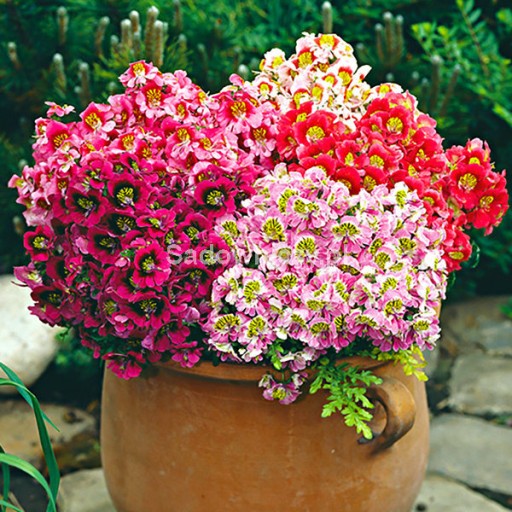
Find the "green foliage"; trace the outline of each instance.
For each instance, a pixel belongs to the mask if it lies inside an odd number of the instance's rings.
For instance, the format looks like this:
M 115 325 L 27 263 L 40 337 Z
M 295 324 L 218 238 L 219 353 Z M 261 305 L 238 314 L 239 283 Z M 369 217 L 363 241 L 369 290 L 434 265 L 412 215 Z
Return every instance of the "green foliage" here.
M 83 346 L 80 341 L 76 336 L 74 330 L 70 328 L 57 335 L 57 340 L 59 343 L 59 349 L 55 359 L 55 364 L 58 370 L 63 374 L 67 373 L 72 374 L 81 381 L 85 381 L 98 377 L 101 373 L 96 364 L 91 366 L 91 351 Z
M 344 364 L 336 365 L 334 361 L 324 357 L 315 368 L 317 372 L 315 378 L 310 387 L 310 393 L 314 394 L 321 389 L 328 391 L 327 403 L 323 406 L 322 417 L 327 417 L 336 412 L 341 412 L 346 426 L 355 427 L 357 432 L 362 434 L 366 439 L 372 439 L 373 435 L 368 423 L 373 417 L 369 410 L 375 407 L 366 395 L 367 388 L 372 385 L 378 385 L 382 383 L 381 379 L 368 370 L 362 370 L 357 367 Z
M 0 445 L 0 465 L 2 469 L 3 483 L 2 494 L 0 498 L 0 508 L 1 512 L 5 512 L 8 510 L 20 510 L 9 502 L 10 480 L 10 468 L 13 467 L 24 472 L 36 480 L 46 492 L 49 501 L 46 512 L 57 512 L 56 503 L 60 480 L 60 474 L 53 449 L 48 432 L 46 428 L 45 421 L 58 430 L 42 411 L 39 402 L 33 393 L 28 390 L 16 374 L 4 364 L 0 362 L 0 368 L 4 371 L 8 378 L 0 378 L 0 386 L 10 386 L 15 387 L 20 394 L 27 402 L 34 412 L 40 441 L 47 467 L 49 478 L 49 484 L 45 478 L 33 465 L 14 455 L 6 453 Z
M 409 376 L 414 375 L 419 381 L 427 381 L 428 377 L 423 370 L 427 364 L 425 360 L 422 351 L 416 346 L 414 345 L 408 349 L 404 350 L 386 352 L 382 352 L 377 349 L 374 351 L 373 356 L 379 361 L 392 361 L 396 364 L 402 365 L 405 375 Z
M 512 70 L 509 59 L 500 53 L 500 41 L 491 26 L 496 24 L 496 19 L 484 18 L 481 9 L 474 7 L 474 0 L 456 0 L 457 11 L 451 14 L 444 23 L 426 22 L 413 25 L 412 32 L 428 56 L 439 55 L 449 65 L 460 65 L 465 79 L 458 84 L 462 92 L 471 98 L 471 103 L 478 101 L 485 110 L 490 110 L 503 119 L 508 125 L 512 127 Z M 506 14 L 507 10 L 502 10 L 501 18 L 507 20 Z

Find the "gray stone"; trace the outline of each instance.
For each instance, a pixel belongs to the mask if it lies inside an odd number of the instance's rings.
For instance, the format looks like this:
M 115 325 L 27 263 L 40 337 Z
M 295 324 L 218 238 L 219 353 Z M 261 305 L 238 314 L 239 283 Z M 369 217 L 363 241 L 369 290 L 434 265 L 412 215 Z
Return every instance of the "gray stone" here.
M 496 415 L 512 413 L 512 359 L 488 356 L 484 354 L 475 353 L 461 356 L 455 362 L 450 383 L 450 397 L 448 403 L 455 411 L 478 415 Z
M 42 451 L 40 444 L 35 418 L 32 410 L 26 402 L 21 400 L 5 400 L 0 402 L 0 442 L 5 451 L 21 457 L 39 467 L 43 465 Z M 56 452 L 65 451 L 65 447 L 71 444 L 76 437 L 85 433 L 96 434 L 96 420 L 92 415 L 75 408 L 49 404 L 41 404 L 42 410 L 57 427 L 59 432 L 47 424 L 47 429 L 54 448 Z
M 19 376 L 26 386 L 31 386 L 45 370 L 56 354 L 58 347 L 55 337 L 58 330 L 42 323 L 38 318 L 30 313 L 27 307 L 33 303 L 30 297 L 30 291 L 27 287 L 23 287 L 13 284 L 14 276 L 10 275 L 2 275 L 0 281 L 0 361 L 8 366 Z M 10 386 L 0 386 L 0 394 L 17 394 L 16 390 Z M 6 376 L 0 369 L 0 377 Z
M 507 512 L 505 508 L 495 502 L 488 499 L 480 494 L 453 480 L 444 478 L 438 475 L 428 474 L 424 482 L 412 511 L 425 510 L 428 512 Z
M 431 448 L 429 464 L 429 470 L 457 480 L 473 488 L 491 490 L 499 493 L 512 494 L 512 456 L 512 429 L 495 425 L 486 421 L 457 414 L 445 414 L 433 419 L 431 429 Z
M 433 376 L 437 368 L 439 360 L 439 349 L 435 348 L 434 350 L 425 350 L 423 353 L 425 360 L 427 364 L 424 370 L 425 370 L 426 375 L 430 378 Z
M 443 306 L 441 313 L 442 338 L 440 343 L 446 346 L 448 351 L 452 352 L 455 346 L 457 353 L 463 354 L 472 352 L 476 349 L 480 349 L 495 355 L 512 355 L 512 319 L 508 318 L 500 309 L 511 299 L 507 296 L 497 296 L 493 297 L 482 297 Z
M 491 355 L 499 355 L 512 356 L 512 320 L 506 320 L 495 324 L 483 327 L 481 328 L 481 338 L 480 342 L 487 352 Z
M 61 485 L 58 502 L 60 512 L 115 512 L 115 509 L 111 501 L 108 493 L 102 468 L 97 469 L 84 470 L 65 476 L 61 481 Z

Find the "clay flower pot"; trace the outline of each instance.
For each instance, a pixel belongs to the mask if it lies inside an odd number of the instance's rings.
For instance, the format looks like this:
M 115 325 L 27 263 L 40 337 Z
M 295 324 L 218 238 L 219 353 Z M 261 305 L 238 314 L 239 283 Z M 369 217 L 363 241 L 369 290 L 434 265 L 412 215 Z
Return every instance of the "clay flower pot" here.
M 361 443 L 355 429 L 346 427 L 337 415 L 326 418 L 319 417 L 326 396 L 306 394 L 290 406 L 264 400 L 257 385 L 263 370 L 257 367 L 224 364 L 216 367 L 205 362 L 189 370 L 169 363 L 157 367 L 142 378 L 124 381 L 109 372 L 105 373 L 101 437 L 103 463 L 109 490 L 118 512 L 262 512 L 278 510 L 282 512 L 409 512 L 419 491 L 427 464 L 429 419 L 424 384 L 412 376 L 405 376 L 401 366 L 360 358 L 351 358 L 351 363 L 371 369 L 385 381 L 369 391 L 376 404 L 372 428 L 377 434 L 371 442 Z

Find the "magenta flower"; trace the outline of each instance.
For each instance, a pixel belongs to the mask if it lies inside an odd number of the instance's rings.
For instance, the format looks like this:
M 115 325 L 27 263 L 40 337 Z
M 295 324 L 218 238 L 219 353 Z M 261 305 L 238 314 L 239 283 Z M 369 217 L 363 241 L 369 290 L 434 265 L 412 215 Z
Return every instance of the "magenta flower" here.
M 155 242 L 151 243 L 136 249 L 133 263 L 134 267 L 132 278 L 135 285 L 141 288 L 145 288 L 160 289 L 168 278 L 171 272 L 171 263 L 168 255 L 159 244 Z
M 30 231 L 24 234 L 23 243 L 25 248 L 34 262 L 47 261 L 51 256 L 54 245 L 55 239 L 53 231 L 49 228 L 45 226 L 37 226 L 34 231 Z
M 214 181 L 207 180 L 199 182 L 195 190 L 195 198 L 198 204 L 202 205 L 205 209 L 211 212 L 211 218 L 221 217 L 226 214 L 232 214 L 235 210 L 235 196 L 237 191 L 235 185 L 231 180 L 221 177 Z

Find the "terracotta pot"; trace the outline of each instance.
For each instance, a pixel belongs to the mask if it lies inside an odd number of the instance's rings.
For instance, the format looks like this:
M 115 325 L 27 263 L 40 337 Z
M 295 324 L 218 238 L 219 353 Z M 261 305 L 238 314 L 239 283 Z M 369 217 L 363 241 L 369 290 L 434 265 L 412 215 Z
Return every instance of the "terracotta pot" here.
M 323 420 L 320 416 L 325 394 L 308 395 L 290 406 L 264 400 L 256 383 L 262 375 L 262 368 L 226 364 L 216 367 L 205 363 L 186 371 L 169 363 L 142 378 L 124 381 L 107 372 L 104 383 L 101 438 L 103 463 L 109 490 L 118 512 L 270 512 L 410 512 L 424 476 L 428 455 L 428 412 L 424 385 L 414 377 L 406 377 L 400 366 L 355 358 L 351 361 L 370 368 L 384 379 L 384 384 L 370 391 L 376 405 L 373 427 L 378 434 L 370 443 L 361 444 L 354 428 L 347 428 L 336 414 Z

